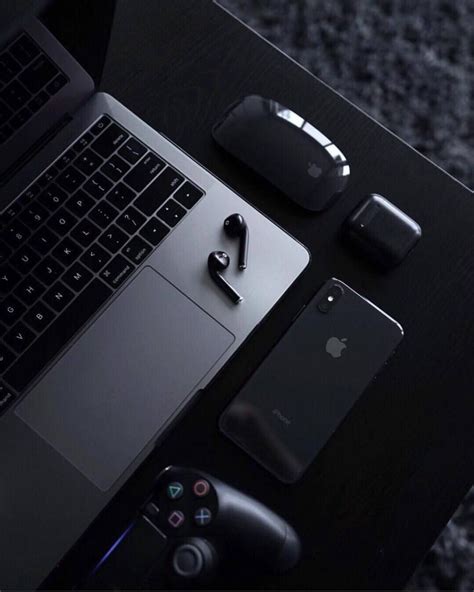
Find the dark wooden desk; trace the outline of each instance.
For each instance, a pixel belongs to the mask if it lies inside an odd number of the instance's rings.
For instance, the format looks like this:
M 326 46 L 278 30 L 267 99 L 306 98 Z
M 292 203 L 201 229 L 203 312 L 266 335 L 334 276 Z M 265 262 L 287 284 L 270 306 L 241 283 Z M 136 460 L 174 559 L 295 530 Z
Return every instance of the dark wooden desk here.
M 103 87 L 158 130 L 159 129 L 305 244 L 313 254 L 312 264 L 258 332 L 246 344 L 75 549 L 48 584 L 65 587 L 74 584 L 77 574 L 113 540 L 151 485 L 154 474 L 172 462 L 203 468 L 258 498 L 289 519 L 304 540 L 304 556 L 299 566 L 285 577 L 256 579 L 253 586 L 296 588 L 401 588 L 471 485 L 474 468 L 473 392 L 474 376 L 474 205 L 473 194 L 209 0 L 130 0 L 119 5 Z M 223 409 L 289 325 L 294 314 L 331 275 L 341 278 L 400 321 L 406 336 L 393 359 L 367 391 L 299 483 L 292 486 L 282 485 L 218 432 L 217 421 Z M 230 102 L 252 92 L 275 98 L 306 117 L 339 145 L 351 162 L 351 185 L 337 205 L 323 215 L 309 216 L 217 149 L 209 136 L 212 124 Z M 366 193 L 375 191 L 383 194 L 415 218 L 423 226 L 423 240 L 398 270 L 382 275 L 341 246 L 338 236 L 342 221 Z M 238 586 L 238 578 L 228 580 Z

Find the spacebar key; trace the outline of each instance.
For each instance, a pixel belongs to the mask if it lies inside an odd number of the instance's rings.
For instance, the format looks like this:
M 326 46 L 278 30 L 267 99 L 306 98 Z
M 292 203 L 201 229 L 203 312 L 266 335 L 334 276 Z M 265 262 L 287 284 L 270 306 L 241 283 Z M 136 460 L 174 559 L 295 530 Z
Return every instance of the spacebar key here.
M 18 392 L 22 392 L 44 367 L 49 362 L 104 303 L 113 292 L 110 288 L 96 278 L 49 327 L 17 361 L 4 376 L 4 380 Z

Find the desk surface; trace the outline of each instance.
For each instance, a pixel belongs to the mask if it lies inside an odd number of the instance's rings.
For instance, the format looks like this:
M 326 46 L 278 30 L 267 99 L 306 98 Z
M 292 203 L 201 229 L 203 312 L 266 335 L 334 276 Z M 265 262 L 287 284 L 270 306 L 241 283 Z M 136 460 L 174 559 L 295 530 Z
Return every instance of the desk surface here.
M 150 487 L 154 474 L 172 462 L 202 468 L 258 498 L 292 522 L 305 543 L 303 560 L 294 571 L 279 579 L 265 578 L 254 585 L 294 588 L 401 588 L 471 485 L 474 466 L 473 396 L 474 306 L 474 204 L 472 193 L 209 0 L 137 0 L 119 3 L 103 87 L 155 128 L 160 130 L 306 245 L 312 253 L 312 264 L 259 330 L 213 382 L 210 387 L 66 559 L 48 585 L 72 585 L 78 572 L 113 539 Z M 289 487 L 278 482 L 217 431 L 217 421 L 222 411 L 289 325 L 293 316 L 328 277 L 339 277 L 397 319 L 405 328 L 405 338 L 388 366 L 370 386 L 300 482 Z M 351 163 L 351 182 L 342 199 L 329 211 L 321 215 L 307 215 L 216 148 L 209 133 L 216 118 L 235 99 L 251 92 L 274 98 L 303 115 L 338 144 Z M 417 220 L 423 228 L 423 239 L 400 268 L 386 274 L 379 273 L 341 245 L 338 234 L 343 220 L 368 192 L 380 192 Z

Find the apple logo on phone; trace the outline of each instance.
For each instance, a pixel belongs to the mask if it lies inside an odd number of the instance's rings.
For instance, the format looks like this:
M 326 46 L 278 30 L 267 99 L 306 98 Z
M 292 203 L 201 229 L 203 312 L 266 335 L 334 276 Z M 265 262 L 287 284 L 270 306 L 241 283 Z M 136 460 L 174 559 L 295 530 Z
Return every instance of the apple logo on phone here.
M 347 338 L 340 339 L 336 337 L 330 337 L 326 344 L 326 352 L 334 358 L 339 358 L 342 356 L 342 352 L 347 348 L 346 341 L 347 343 Z
M 318 178 L 323 170 L 319 167 L 318 167 L 316 163 L 308 162 L 308 166 L 307 171 L 310 176 L 314 178 Z

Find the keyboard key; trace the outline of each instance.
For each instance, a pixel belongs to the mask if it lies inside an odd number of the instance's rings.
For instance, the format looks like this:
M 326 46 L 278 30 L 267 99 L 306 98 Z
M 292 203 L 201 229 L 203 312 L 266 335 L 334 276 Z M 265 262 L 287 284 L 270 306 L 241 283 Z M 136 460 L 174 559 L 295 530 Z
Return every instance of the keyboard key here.
M 4 243 L 0 241 L 0 266 L 2 266 L 6 261 L 9 257 L 11 253 L 11 248 Z
M 96 172 L 93 176 L 84 186 L 84 190 L 97 199 L 101 199 L 112 187 L 112 182 L 99 172 Z
M 3 266 L 0 270 L 0 294 L 3 295 L 8 294 L 20 280 L 21 276 L 10 266 L 6 265 L 8 266 Z
M 94 205 L 95 201 L 82 190 L 78 190 L 68 201 L 66 204 L 66 208 L 74 214 L 80 217 L 84 216 Z
M 136 194 L 130 189 L 122 183 L 120 183 L 111 190 L 107 196 L 107 200 L 115 206 L 121 210 L 128 206 L 134 199 Z
M 0 416 L 6 412 L 7 410 L 15 400 L 16 398 L 12 391 L 4 384 L 0 384 Z M 0 371 L 1 369 L 1 361 L 0 363 Z
M 112 261 L 111 260 L 101 273 L 101 277 L 113 288 L 118 288 L 134 270 L 134 266 L 121 255 L 117 255 Z
M 38 203 L 34 203 L 29 206 L 25 208 L 20 217 L 20 220 L 27 225 L 30 229 L 35 230 L 45 222 L 49 218 L 49 213 Z
M 112 225 L 103 233 L 98 242 L 107 249 L 111 252 L 114 253 L 121 249 L 128 240 L 129 237 L 121 230 L 116 226 Z
M 66 285 L 75 291 L 78 292 L 82 291 L 84 288 L 92 278 L 94 276 L 83 265 L 77 262 L 63 275 L 63 280 Z
M 75 166 L 82 172 L 87 175 L 91 175 L 103 162 L 103 159 L 92 151 L 91 149 L 87 149 L 79 156 L 77 158 L 75 162 Z
M 134 204 L 138 209 L 148 216 L 154 214 L 157 210 L 183 181 L 183 177 L 171 167 L 167 167 L 161 174 L 146 190 L 143 194 L 138 197 Z
M 43 302 L 37 302 L 27 313 L 24 318 L 24 322 L 37 332 L 39 333 L 43 331 L 52 320 L 54 319 L 55 315 Z
M 8 124 L 1 126 L 0 129 L 0 144 L 4 143 L 13 135 L 14 131 L 12 127 Z
M 34 113 L 38 111 L 49 101 L 49 96 L 46 91 L 42 91 L 36 95 L 28 102 L 28 106 L 30 110 Z
M 71 234 L 72 238 L 82 245 L 84 247 L 88 246 L 100 235 L 101 231 L 91 221 L 87 219 L 83 219 L 76 227 Z
M 62 208 L 52 215 L 48 223 L 48 227 L 52 230 L 58 234 L 63 236 L 67 234 L 74 227 L 77 222 L 77 218 L 64 208 Z
M 66 202 L 68 196 L 65 191 L 64 191 L 54 183 L 53 183 L 40 195 L 39 199 L 40 203 L 46 207 L 49 211 L 53 211 Z
M 132 165 L 137 163 L 147 151 L 145 147 L 136 140 L 134 138 L 130 138 L 120 149 L 117 153 L 130 164 Z
M 8 120 L 12 113 L 11 109 L 6 105 L 2 102 L 0 102 L 0 125 L 2 125 Z M 6 133 L 5 135 L 5 139 L 7 139 Z
M 24 281 L 19 284 L 15 291 L 15 296 L 28 306 L 32 305 L 41 295 L 45 289 L 44 287 L 38 280 L 31 276 L 28 276 Z
M 81 152 L 94 140 L 94 136 L 89 132 L 87 132 L 73 145 L 72 150 L 76 152 L 77 153 Z
M 0 343 L 0 375 L 2 375 L 6 369 L 14 360 L 15 356 L 4 344 Z
M 150 153 L 149 153 L 142 158 L 142 159 L 128 174 L 123 180 L 133 189 L 138 192 L 142 191 L 158 174 L 166 165 L 161 159 Z
M 20 303 L 17 299 L 12 296 L 8 296 L 0 302 L 0 319 L 5 325 L 10 326 L 14 324 L 22 315 L 26 310 L 23 304 Z
M 148 241 L 154 246 L 158 245 L 164 237 L 168 234 L 169 230 L 164 224 L 154 217 L 141 229 L 140 234 L 143 237 Z
M 22 353 L 34 340 L 35 336 L 33 332 L 25 325 L 21 322 L 15 325 L 4 337 L 5 342 L 15 351 L 18 353 Z
M 57 261 L 50 256 L 48 256 L 42 261 L 38 264 L 33 273 L 40 281 L 47 286 L 50 286 L 62 273 L 64 269 Z
M 107 202 L 101 202 L 90 212 L 89 216 L 91 220 L 103 229 L 107 227 L 118 215 L 118 211 L 114 208 Z
M 122 252 L 126 256 L 134 263 L 137 265 L 139 264 L 151 253 L 152 249 L 145 241 L 138 236 L 134 236 L 124 248 Z
M 74 293 L 61 282 L 57 282 L 45 295 L 43 299 L 47 305 L 54 309 L 56 312 L 60 312 L 65 309 L 74 297 Z
M 30 247 L 26 245 L 19 248 L 11 258 L 10 262 L 16 271 L 22 274 L 28 274 L 39 261 L 40 257 L 34 252 L 29 248 Z
M 40 55 L 29 67 L 20 74 L 19 79 L 32 94 L 36 94 L 58 74 L 58 70 L 48 58 L 44 55 Z
M 146 221 L 146 217 L 144 216 L 137 210 L 131 206 L 117 219 L 117 225 L 119 226 L 129 234 L 132 235 L 136 233 L 139 229 Z
M 86 179 L 84 175 L 73 166 L 68 166 L 60 175 L 57 180 L 59 186 L 70 194 L 74 192 Z
M 78 258 L 82 251 L 82 250 L 74 241 L 67 237 L 52 251 L 52 255 L 62 264 L 67 267 Z
M 107 116 L 103 115 L 101 118 L 90 130 L 92 134 L 97 135 L 101 133 L 111 122 L 111 119 Z
M 1 220 L 0 220 L 2 231 L 3 233 L 3 227 L 5 226 L 20 212 L 21 208 L 19 200 L 17 200 L 11 204 L 8 209 L 3 212 L 1 216 Z
M 68 80 L 61 72 L 52 82 L 50 82 L 46 88 L 46 91 L 52 96 L 58 92 L 67 84 Z
M 37 183 L 43 188 L 50 184 L 49 183 L 53 181 L 57 174 L 59 169 L 54 165 L 53 165 L 42 174 L 37 181 Z
M 59 241 L 59 237 L 46 227 L 42 227 L 36 232 L 30 240 L 29 243 L 33 249 L 44 255 L 50 251 L 57 243 Z
M 36 45 L 26 34 L 22 34 L 20 38 L 9 48 L 9 51 L 18 62 L 23 66 L 28 65 L 40 52 L 39 48 Z
M 123 160 L 120 156 L 114 155 L 102 166 L 101 170 L 108 178 L 114 182 L 118 181 L 131 169 L 130 165 Z
M 55 163 L 58 169 L 62 170 L 63 169 L 67 166 L 71 164 L 76 156 L 76 153 L 71 149 L 67 151 L 66 151 Z
M 157 215 L 170 226 L 173 227 L 186 215 L 187 211 L 181 206 L 173 199 L 171 197 L 165 204 L 158 212 Z
M 107 158 L 128 139 L 129 135 L 117 125 L 113 123 L 106 128 L 100 136 L 96 139 L 92 145 L 93 150 L 104 158 Z M 93 128 L 92 131 L 94 133 Z
M 7 225 L 2 232 L 2 237 L 8 244 L 14 248 L 16 248 L 23 245 L 25 241 L 31 234 L 30 230 L 26 226 L 20 222 L 15 219 L 11 224 Z
M 38 183 L 34 183 L 27 188 L 24 192 L 19 199 L 22 205 L 26 205 L 35 199 L 41 192 L 42 188 Z
M 67 343 L 75 334 L 99 309 L 111 294 L 112 290 L 99 280 L 93 280 L 89 285 L 72 303 L 46 330 L 33 344 L 30 349 L 17 360 L 3 378 L 10 385 L 17 391 L 22 392 L 43 368 Z
M 24 106 L 31 96 L 29 92 L 16 80 L 12 82 L 0 92 L 0 98 L 4 100 L 8 107 L 14 111 L 16 111 Z
M 104 249 L 100 245 L 96 244 L 91 247 L 87 249 L 83 256 L 81 257 L 81 261 L 92 271 L 95 273 L 99 272 L 106 263 L 111 259 L 111 255 Z
M 5 52 L 0 55 L 0 81 L 4 83 L 8 83 L 21 71 L 21 67 L 15 59 L 9 54 L 9 53 Z
M 23 126 L 31 117 L 31 112 L 25 107 L 15 114 L 15 116 L 10 119 L 9 124 L 14 130 L 16 130 Z

